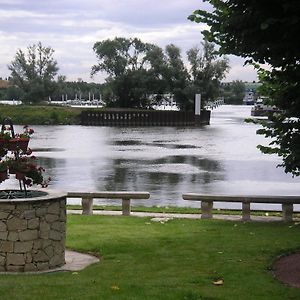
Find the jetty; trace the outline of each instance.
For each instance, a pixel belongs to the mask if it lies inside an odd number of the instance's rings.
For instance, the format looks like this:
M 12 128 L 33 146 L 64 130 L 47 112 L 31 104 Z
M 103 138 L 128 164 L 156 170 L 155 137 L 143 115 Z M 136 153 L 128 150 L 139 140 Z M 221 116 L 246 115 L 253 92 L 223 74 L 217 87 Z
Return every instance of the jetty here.
M 194 111 L 163 110 L 145 109 L 141 110 L 137 109 L 104 109 L 106 110 L 87 109 L 81 112 L 81 125 L 96 126 L 179 126 L 201 126 L 210 124 L 211 109 L 212 109 L 224 103 L 224 100 L 217 100 L 209 103 L 209 107 L 201 107 L 201 94 L 195 94 L 195 107 Z

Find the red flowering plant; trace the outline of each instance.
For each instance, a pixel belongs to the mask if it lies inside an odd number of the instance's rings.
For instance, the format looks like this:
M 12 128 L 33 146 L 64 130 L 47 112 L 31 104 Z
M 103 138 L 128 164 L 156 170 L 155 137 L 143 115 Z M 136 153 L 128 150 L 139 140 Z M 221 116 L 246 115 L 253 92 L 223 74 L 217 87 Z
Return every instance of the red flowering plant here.
M 44 175 L 45 169 L 37 164 L 37 158 L 32 154 L 32 150 L 28 148 L 28 144 L 31 136 L 35 131 L 27 126 L 27 125 L 22 128 L 25 130 L 21 133 L 14 134 L 13 127 L 11 124 L 9 128 L 3 124 L 0 136 L 1 141 L 1 135 L 6 138 L 6 141 L 0 145 L 0 182 L 4 181 L 5 179 L 9 178 L 8 174 L 15 174 L 16 179 L 23 183 L 24 189 L 26 193 L 26 187 L 30 187 L 33 185 L 40 185 L 43 187 L 47 187 L 51 179 L 50 177 L 45 180 Z M 22 191 L 22 186 L 20 183 L 20 187 Z M 9 155 L 10 152 L 13 155 Z M 1 171 L 3 172 L 1 177 Z
M 10 174 L 15 174 L 16 179 L 21 180 L 28 188 L 35 184 L 43 187 L 47 187 L 51 179 L 50 177 L 45 180 L 44 176 L 45 169 L 37 164 L 37 159 L 34 155 L 29 156 L 25 156 L 25 155 L 18 158 L 10 158 L 7 160 L 7 164 Z
M 8 150 L 13 151 L 15 151 L 20 150 L 24 152 L 27 151 L 29 142 L 31 136 L 34 132 L 34 130 L 28 127 L 30 126 L 26 125 L 23 128 L 23 132 L 21 133 L 16 133 L 9 141 L 8 146 Z
M 24 125 L 23 128 L 24 131 L 22 133 L 18 133 L 14 136 L 17 138 L 30 138 L 31 136 L 34 132 L 34 130 L 27 125 Z

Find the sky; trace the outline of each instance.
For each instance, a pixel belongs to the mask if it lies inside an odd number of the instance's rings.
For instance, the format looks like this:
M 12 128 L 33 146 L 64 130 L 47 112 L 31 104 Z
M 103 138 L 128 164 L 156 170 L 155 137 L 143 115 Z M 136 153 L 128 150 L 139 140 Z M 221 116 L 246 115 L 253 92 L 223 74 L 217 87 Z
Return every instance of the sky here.
M 43 46 L 49 46 L 55 50 L 54 58 L 58 63 L 59 75 L 65 75 L 68 81 L 77 81 L 79 78 L 88 82 L 103 82 L 107 74 L 99 74 L 91 78 L 90 74 L 92 66 L 98 63 L 93 48 L 94 42 L 117 37 L 138 37 L 144 42 L 153 43 L 163 48 L 167 45 L 172 43 L 181 48 L 183 59 L 187 50 L 195 46 L 201 46 L 203 25 L 192 22 L 186 19 L 194 10 L 201 8 L 208 9 L 208 4 L 198 0 L 0 0 L 0 77 L 5 78 L 9 76 L 10 72 L 7 67 L 13 60 L 18 49 L 26 50 L 28 46 L 41 42 Z M 244 60 L 233 56 L 229 56 L 231 68 L 224 81 L 240 80 L 247 81 L 257 80 L 256 73 L 251 66 L 243 67 Z

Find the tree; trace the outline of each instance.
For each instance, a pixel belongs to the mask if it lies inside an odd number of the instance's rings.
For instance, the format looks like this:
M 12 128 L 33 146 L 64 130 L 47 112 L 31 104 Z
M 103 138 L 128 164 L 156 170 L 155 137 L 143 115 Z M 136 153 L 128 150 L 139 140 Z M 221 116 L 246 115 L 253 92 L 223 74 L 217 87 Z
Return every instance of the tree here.
M 242 104 L 244 96 L 245 96 L 246 86 L 244 82 L 239 80 L 235 80 L 230 83 L 224 85 L 223 88 L 223 93 L 224 99 L 226 104 Z
M 111 87 L 114 94 L 114 98 L 110 99 L 113 105 L 123 107 L 145 107 L 147 104 L 147 94 L 149 91 L 147 88 L 147 83 L 149 83 L 149 75 L 153 78 L 160 78 L 160 68 L 157 62 L 163 60 L 161 56 L 162 51 L 155 45 L 143 42 L 136 38 L 132 38 L 128 39 L 118 37 L 113 40 L 108 39 L 100 42 L 95 43 L 93 48 L 99 61 L 100 62 L 92 67 L 92 75 L 104 70 L 109 76 L 106 81 Z M 157 80 L 152 81 L 151 90 L 157 81 Z M 156 60 L 154 54 L 159 54 Z
M 190 69 L 187 68 L 183 62 L 179 48 L 172 44 L 167 46 L 165 51 L 166 55 L 167 68 L 165 74 L 168 84 L 169 91 L 174 95 L 174 98 L 181 110 L 190 110 L 194 108 L 194 98 L 196 93 L 201 93 L 203 102 L 203 105 L 206 101 L 216 99 L 220 95 L 221 80 L 225 75 L 229 68 L 228 62 L 228 58 L 218 59 L 214 49 L 214 45 L 205 41 L 202 45 L 202 49 L 195 47 L 187 51 L 187 57 L 190 64 Z
M 254 63 L 259 72 L 260 79 L 263 83 L 260 92 L 270 97 L 271 103 L 282 109 L 282 113 L 272 115 L 272 123 L 262 123 L 263 128 L 257 132 L 273 139 L 268 147 L 258 146 L 265 153 L 275 153 L 282 157 L 282 165 L 286 172 L 296 176 L 300 176 L 300 91 L 299 87 L 300 79 L 300 42 L 295 37 L 300 35 L 300 2 L 296 0 L 273 0 L 271 6 L 269 2 L 257 0 L 248 1 L 230 0 L 225 1 L 217 0 L 207 0 L 213 7 L 213 11 L 209 12 L 202 10 L 197 10 L 189 17 L 192 21 L 206 23 L 211 28 L 202 32 L 208 40 L 217 43 L 220 47 L 220 54 L 233 54 L 246 58 L 248 63 Z M 264 70 L 259 64 L 269 64 L 270 70 Z
M 189 110 L 193 105 L 194 100 L 191 96 L 189 92 L 190 80 L 188 71 L 185 66 L 181 56 L 181 50 L 176 46 L 172 44 L 166 46 L 165 50 L 166 56 L 166 68 L 164 74 L 166 81 L 168 85 L 168 91 L 174 95 L 174 99 L 181 110 Z
M 11 72 L 12 81 L 14 85 L 18 87 L 22 92 L 21 101 L 35 103 L 48 99 L 55 89 L 55 84 L 54 77 L 57 73 L 58 69 L 57 64 L 53 57 L 54 51 L 51 47 L 43 47 L 40 41 L 37 45 L 28 46 L 26 53 L 19 49 L 16 54 L 14 59 L 8 67 Z
M 197 47 L 190 49 L 187 53 L 188 57 L 191 67 L 190 71 L 195 93 L 201 93 L 203 102 L 215 99 L 220 95 L 220 91 L 221 81 L 225 76 L 229 69 L 229 62 L 228 58 L 224 57 L 223 59 L 217 59 L 217 55 L 214 44 L 205 40 L 202 43 L 202 50 Z
M 94 50 L 97 56 L 99 63 L 92 67 L 92 76 L 98 72 L 103 71 L 110 75 L 106 78 L 105 93 L 109 106 L 128 107 L 141 107 L 145 108 L 150 106 L 151 102 L 150 96 L 157 95 L 163 97 L 163 94 L 171 94 L 179 106 L 181 110 L 189 110 L 193 108 L 195 93 L 200 91 L 203 95 L 204 100 L 214 98 L 218 95 L 220 87 L 220 81 L 228 69 L 228 59 L 217 60 L 214 51 L 214 46 L 210 43 L 203 43 L 204 47 L 203 58 L 199 53 L 200 50 L 194 50 L 195 58 L 190 74 L 181 56 L 181 50 L 176 46 L 172 44 L 166 46 L 165 51 L 155 45 L 141 42 L 138 38 L 129 39 L 123 38 L 116 38 L 113 40 L 110 39 L 95 43 Z
M 162 94 L 168 91 L 168 82 L 166 76 L 165 76 L 167 68 L 167 64 L 165 54 L 161 47 L 155 46 L 147 53 L 147 58 L 150 62 L 150 66 L 147 72 L 148 73 L 147 80 L 147 85 L 148 93 L 157 94 Z
M 53 100 L 59 101 L 63 99 L 65 100 L 70 99 L 91 100 L 100 98 L 102 93 L 103 85 L 91 82 L 89 83 L 79 79 L 76 81 L 67 81 L 65 76 L 61 75 L 57 77 L 56 86 L 56 90 L 52 97 L 52 101 Z

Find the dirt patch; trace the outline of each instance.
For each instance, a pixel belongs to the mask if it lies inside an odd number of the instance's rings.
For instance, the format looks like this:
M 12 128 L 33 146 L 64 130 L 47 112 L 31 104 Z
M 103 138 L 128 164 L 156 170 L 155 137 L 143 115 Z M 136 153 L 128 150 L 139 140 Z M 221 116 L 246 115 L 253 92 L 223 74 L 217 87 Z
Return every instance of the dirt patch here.
M 278 259 L 275 263 L 273 267 L 274 271 L 274 274 L 277 279 L 288 285 L 292 287 L 299 288 L 300 288 L 300 253 L 296 253 L 286 256 L 284 256 Z

